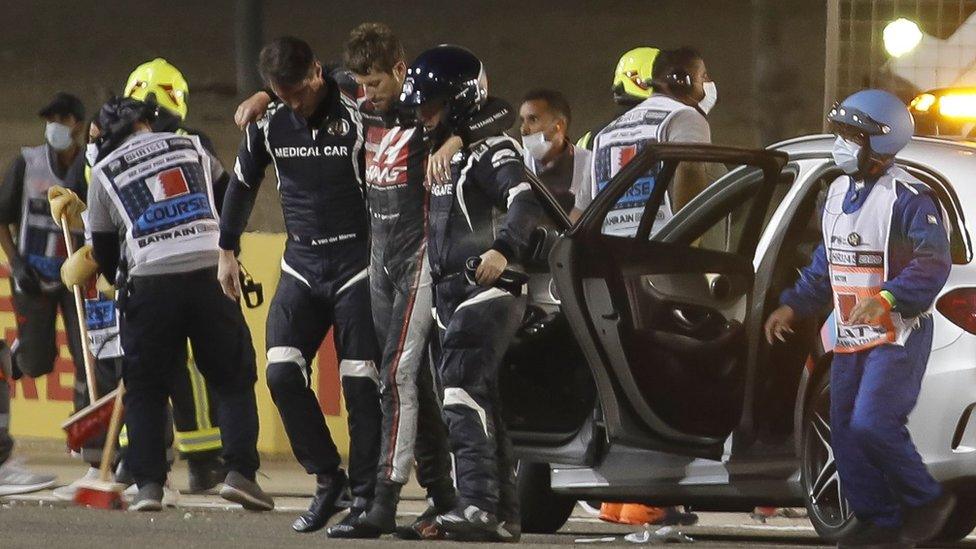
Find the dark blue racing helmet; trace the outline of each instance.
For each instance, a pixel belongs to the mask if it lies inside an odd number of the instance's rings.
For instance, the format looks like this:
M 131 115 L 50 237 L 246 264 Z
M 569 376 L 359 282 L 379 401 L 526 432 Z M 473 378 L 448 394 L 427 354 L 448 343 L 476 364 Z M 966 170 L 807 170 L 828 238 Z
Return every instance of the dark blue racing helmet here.
M 440 45 L 422 52 L 413 62 L 407 71 L 400 98 L 401 105 L 409 109 L 434 101 L 445 101 L 448 108 L 447 122 L 452 128 L 456 128 L 485 102 L 488 96 L 486 75 L 481 60 L 467 49 L 452 45 Z

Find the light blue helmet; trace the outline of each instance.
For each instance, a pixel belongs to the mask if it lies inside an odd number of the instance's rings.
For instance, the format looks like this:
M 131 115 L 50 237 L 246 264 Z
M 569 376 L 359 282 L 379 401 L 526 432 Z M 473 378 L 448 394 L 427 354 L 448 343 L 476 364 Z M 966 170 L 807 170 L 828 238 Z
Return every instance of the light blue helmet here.
M 835 133 L 859 133 L 865 136 L 869 145 L 870 153 L 892 157 L 908 144 L 914 132 L 914 121 L 906 105 L 894 95 L 886 91 L 873 89 L 856 92 L 831 108 L 827 115 L 827 119 L 835 128 Z

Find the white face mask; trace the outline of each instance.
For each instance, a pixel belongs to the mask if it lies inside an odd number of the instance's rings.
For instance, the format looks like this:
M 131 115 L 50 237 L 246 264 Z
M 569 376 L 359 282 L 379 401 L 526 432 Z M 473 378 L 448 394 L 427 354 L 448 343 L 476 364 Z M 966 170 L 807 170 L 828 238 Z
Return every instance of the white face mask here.
M 852 175 L 858 172 L 859 168 L 859 159 L 861 147 L 838 136 L 835 141 L 831 153 L 835 164 L 847 174 Z
M 89 166 L 95 166 L 98 155 L 98 148 L 96 143 L 88 143 L 86 146 L 86 160 Z
M 544 132 L 540 131 L 522 137 L 523 146 L 531 157 L 537 161 L 541 161 L 552 148 L 552 142 L 545 139 Z
M 698 103 L 699 108 L 707 115 L 714 107 L 717 101 L 717 87 L 713 81 L 708 81 L 703 83 L 704 98 Z
M 69 148 L 73 142 L 71 135 L 71 128 L 63 124 L 55 122 L 48 122 L 45 129 L 45 136 L 48 143 L 55 151 L 63 151 Z

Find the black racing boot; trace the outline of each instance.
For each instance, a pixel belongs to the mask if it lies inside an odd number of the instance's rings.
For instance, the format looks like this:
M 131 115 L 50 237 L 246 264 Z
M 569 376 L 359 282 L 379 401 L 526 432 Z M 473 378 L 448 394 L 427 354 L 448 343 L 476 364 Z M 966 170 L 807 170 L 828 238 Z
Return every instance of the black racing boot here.
M 189 485 L 188 493 L 194 494 L 198 494 L 210 491 L 214 488 L 226 477 L 227 471 L 225 466 L 219 456 L 215 453 L 206 452 L 205 455 L 191 455 L 187 458 Z
M 376 485 L 374 498 L 368 510 L 362 513 L 353 513 L 355 508 L 351 509 L 349 515 L 352 519 L 341 523 L 329 528 L 327 537 L 341 539 L 374 539 L 386 534 L 390 534 L 396 532 L 396 512 L 402 486 L 401 484 L 387 480 L 378 480 Z
M 428 508 L 408 526 L 397 527 L 396 536 L 401 539 L 408 540 L 435 540 L 444 538 L 444 532 L 440 529 L 435 520 L 437 516 L 448 513 L 456 507 L 458 502 L 456 492 L 451 479 L 447 479 L 435 485 L 429 486 L 427 490 L 427 496 Z
M 348 482 L 345 472 L 339 468 L 334 474 L 317 474 L 317 486 L 315 495 L 309 509 L 292 523 L 292 528 L 298 533 L 309 533 L 322 529 L 332 517 L 343 509 L 338 503 L 348 488 Z
M 956 497 L 950 492 L 944 491 L 941 495 L 933 501 L 920 507 L 908 508 L 905 512 L 905 518 L 902 533 L 903 540 L 918 543 L 934 538 L 942 529 L 955 507 Z
M 494 514 L 469 504 L 466 508 L 454 510 L 436 517 L 435 524 L 441 529 L 448 539 L 459 541 L 478 541 L 485 542 L 502 541 L 499 535 L 499 522 Z

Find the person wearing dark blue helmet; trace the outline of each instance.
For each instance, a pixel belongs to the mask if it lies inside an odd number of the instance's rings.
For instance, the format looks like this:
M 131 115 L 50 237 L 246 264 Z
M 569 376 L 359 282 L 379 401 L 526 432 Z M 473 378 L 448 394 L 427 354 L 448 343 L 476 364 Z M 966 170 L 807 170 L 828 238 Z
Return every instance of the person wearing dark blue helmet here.
M 501 133 L 465 145 L 450 163 L 451 179 L 431 184 L 428 221 L 428 255 L 434 286 L 434 308 L 441 349 L 437 369 L 443 391 L 443 415 L 448 426 L 450 444 L 455 457 L 459 505 L 453 510 L 438 516 L 435 523 L 441 533 L 462 540 L 517 541 L 521 530 L 516 497 L 512 450 L 499 409 L 497 379 L 499 365 L 524 313 L 523 283 L 515 266 L 527 247 L 530 234 L 538 224 L 542 210 L 526 178 L 520 148 L 515 140 Z M 432 149 L 463 126 L 488 100 L 487 77 L 481 60 L 471 52 L 458 46 L 443 45 L 422 52 L 407 71 L 400 102 L 415 113 Z
M 954 505 L 954 499 L 928 472 L 915 447 L 906 426 L 908 415 L 916 404 L 932 344 L 933 329 L 932 304 L 948 278 L 951 260 L 945 220 L 932 190 L 895 164 L 895 156 L 909 143 L 915 126 L 906 106 L 892 94 L 879 90 L 862 90 L 834 106 L 826 116 L 836 138 L 832 154 L 836 165 L 844 172 L 830 185 L 822 217 L 823 242 L 793 288 L 782 293 L 780 306 L 765 323 L 766 336 L 771 345 L 787 339 L 795 318 L 815 316 L 827 304 L 832 302 L 835 339 L 830 377 L 831 397 L 830 426 L 834 455 L 844 494 L 862 527 L 843 537 L 840 546 L 910 547 L 939 533 Z

